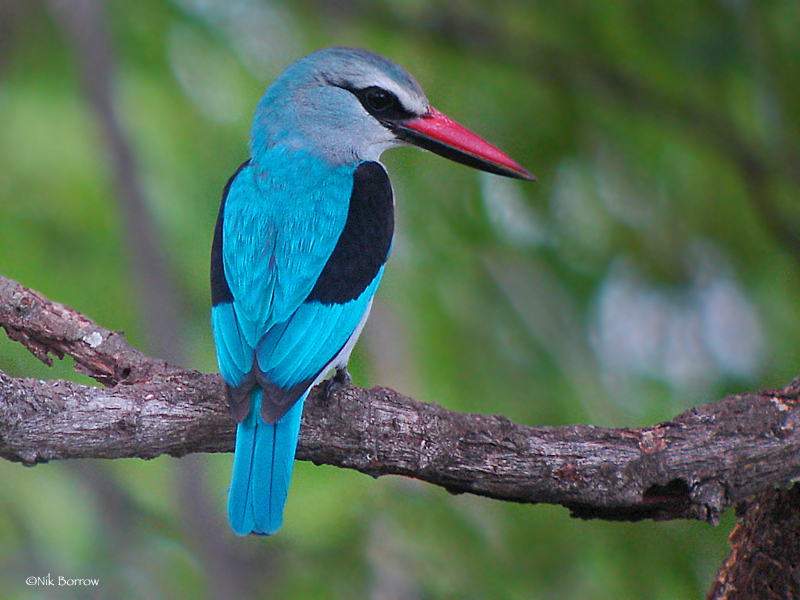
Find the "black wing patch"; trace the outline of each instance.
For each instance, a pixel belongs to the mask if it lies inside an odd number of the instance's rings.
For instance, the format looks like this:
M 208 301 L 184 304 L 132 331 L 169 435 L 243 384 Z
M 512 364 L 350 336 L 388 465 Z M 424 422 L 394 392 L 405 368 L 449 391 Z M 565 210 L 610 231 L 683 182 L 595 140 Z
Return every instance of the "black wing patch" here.
M 394 228 L 394 213 L 392 189 L 386 170 L 378 162 L 363 162 L 356 168 L 346 224 L 338 241 L 319 278 L 306 301 L 318 301 L 324 304 L 342 304 L 358 298 L 375 277 L 387 259 L 391 246 Z
M 227 302 L 233 302 L 233 296 L 230 289 L 224 272 L 223 255 L 223 224 L 225 204 L 232 182 L 241 171 L 251 163 L 248 158 L 236 171 L 229 179 L 224 188 L 221 202 L 214 233 L 211 252 L 211 266 L 210 273 L 212 306 Z

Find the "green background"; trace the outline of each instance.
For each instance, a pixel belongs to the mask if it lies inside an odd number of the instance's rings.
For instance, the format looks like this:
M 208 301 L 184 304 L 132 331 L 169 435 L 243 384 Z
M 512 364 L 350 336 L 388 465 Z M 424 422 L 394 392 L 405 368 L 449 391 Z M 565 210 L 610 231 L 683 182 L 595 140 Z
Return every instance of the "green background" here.
M 85 313 L 107 328 L 124 330 L 132 344 L 204 372 L 216 369 L 209 322 L 208 253 L 222 186 L 244 159 L 252 110 L 266 85 L 294 59 L 326 45 L 364 46 L 395 59 L 419 79 L 433 105 L 501 147 L 540 178 L 536 184 L 502 180 L 410 148 L 384 156 L 396 190 L 398 228 L 392 257 L 351 370 L 360 386 L 384 385 L 455 410 L 501 414 L 524 424 L 648 425 L 727 393 L 781 385 L 797 374 L 799 340 L 800 166 L 800 2 L 786 1 L 567 2 L 173 0 L 82 2 L 0 0 L 0 273 Z M 352 472 L 298 462 L 283 529 L 274 539 L 239 539 L 223 521 L 231 455 L 152 460 L 72 461 L 29 468 L 0 463 L 0 598 L 78 598 L 667 599 L 703 597 L 726 551 L 732 514 L 717 528 L 701 523 L 615 523 L 575 521 L 564 508 L 520 506 L 449 493 L 402 477 L 377 480 Z M 122 206 L 112 150 L 84 82 L 108 69 L 113 105 L 157 239 L 149 249 L 164 257 L 164 284 L 172 297 L 166 326 L 152 314 L 154 289 L 135 274 L 137 259 L 145 255 Z M 68 359 L 48 369 L 2 335 L 0 368 L 9 375 L 77 379 Z M 100 578 L 100 586 L 81 589 L 25 585 L 27 576 Z M 97 63 L 77 58 L 76 45 L 101 35 L 113 50 Z M 98 16 L 94 29 L 68 31 L 78 14 Z

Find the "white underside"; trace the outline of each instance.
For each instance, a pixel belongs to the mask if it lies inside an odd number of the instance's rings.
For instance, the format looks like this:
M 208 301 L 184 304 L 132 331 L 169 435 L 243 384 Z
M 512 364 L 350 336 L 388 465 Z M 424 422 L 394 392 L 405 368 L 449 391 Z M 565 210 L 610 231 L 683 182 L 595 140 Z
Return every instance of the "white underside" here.
M 359 323 L 343 347 L 335 357 L 322 370 L 309 388 L 309 390 L 324 380 L 329 372 L 333 369 L 346 367 L 349 360 L 350 355 L 360 336 L 370 313 L 373 301 L 371 298 Z

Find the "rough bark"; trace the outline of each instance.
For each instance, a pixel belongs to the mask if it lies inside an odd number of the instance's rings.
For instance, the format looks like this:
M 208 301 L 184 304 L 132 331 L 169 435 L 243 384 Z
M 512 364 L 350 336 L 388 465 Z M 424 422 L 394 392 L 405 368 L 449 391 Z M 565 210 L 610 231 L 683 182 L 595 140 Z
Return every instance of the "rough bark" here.
M 782 389 L 735 395 L 690 410 L 669 421 L 645 428 L 603 428 L 584 425 L 557 427 L 519 425 L 502 416 L 455 413 L 434 404 L 422 403 L 386 388 L 338 387 L 328 398 L 317 389 L 310 395 L 304 413 L 297 456 L 302 460 L 354 469 L 373 476 L 395 474 L 418 478 L 457 493 L 467 492 L 506 501 L 563 505 L 577 517 L 622 520 L 691 518 L 716 523 L 725 509 L 738 504 L 743 518 L 732 538 L 733 550 L 708 598 L 797 597 L 796 593 L 770 596 L 751 591 L 758 582 L 767 581 L 777 589 L 797 589 L 800 521 L 797 492 L 774 492 L 791 486 L 800 473 L 800 382 L 796 381 Z M 228 415 L 222 380 L 217 375 L 182 369 L 148 357 L 126 343 L 122 334 L 101 328 L 83 315 L 0 276 L 0 327 L 49 365 L 50 355 L 74 357 L 76 370 L 91 375 L 107 387 L 93 387 L 60 380 L 44 381 L 0 375 L 0 458 L 31 464 L 57 459 L 180 456 L 193 452 L 229 452 L 234 446 L 234 424 Z
M 414 400 L 387 388 L 362 389 L 352 386 L 339 389 L 326 400 L 320 392 L 311 394 L 304 416 L 297 458 L 350 468 L 375 476 L 397 474 L 418 478 L 459 493 L 467 492 L 513 502 L 562 504 L 579 517 L 629 520 L 689 518 L 715 522 L 723 510 L 763 491 L 788 485 L 800 472 L 800 410 L 796 383 L 783 389 L 733 396 L 692 409 L 672 420 L 645 428 L 603 428 L 584 425 L 557 427 L 519 425 L 502 416 L 463 414 Z M 121 333 L 105 330 L 83 315 L 3 277 L 0 281 L 0 323 L 12 338 L 26 345 L 37 357 L 50 363 L 49 353 L 73 356 L 77 370 L 90 375 L 108 387 L 90 387 L 71 382 L 16 379 L 0 374 L 0 457 L 30 464 L 56 459 L 179 456 L 192 452 L 224 452 L 233 450 L 234 426 L 226 411 L 222 380 L 216 375 L 182 369 L 150 358 L 128 345 Z
M 724 562 L 708 595 L 707 600 L 784 600 L 800 598 L 800 488 L 796 487 L 786 490 L 770 490 L 763 492 L 737 508 L 738 523 L 730 536 L 731 552 Z

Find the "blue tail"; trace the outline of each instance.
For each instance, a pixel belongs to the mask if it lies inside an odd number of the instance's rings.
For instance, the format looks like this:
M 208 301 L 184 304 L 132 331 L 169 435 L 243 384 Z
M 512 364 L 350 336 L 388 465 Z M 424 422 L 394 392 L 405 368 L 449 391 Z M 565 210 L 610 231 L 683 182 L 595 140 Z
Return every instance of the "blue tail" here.
M 255 534 L 260 535 L 273 535 L 281 526 L 294 461 L 305 393 L 276 424 L 265 424 L 260 415 L 261 398 L 262 390 L 256 386 L 251 393 L 251 413 L 237 428 L 234 464 L 228 504 L 229 522 L 234 532 L 239 535 Z

